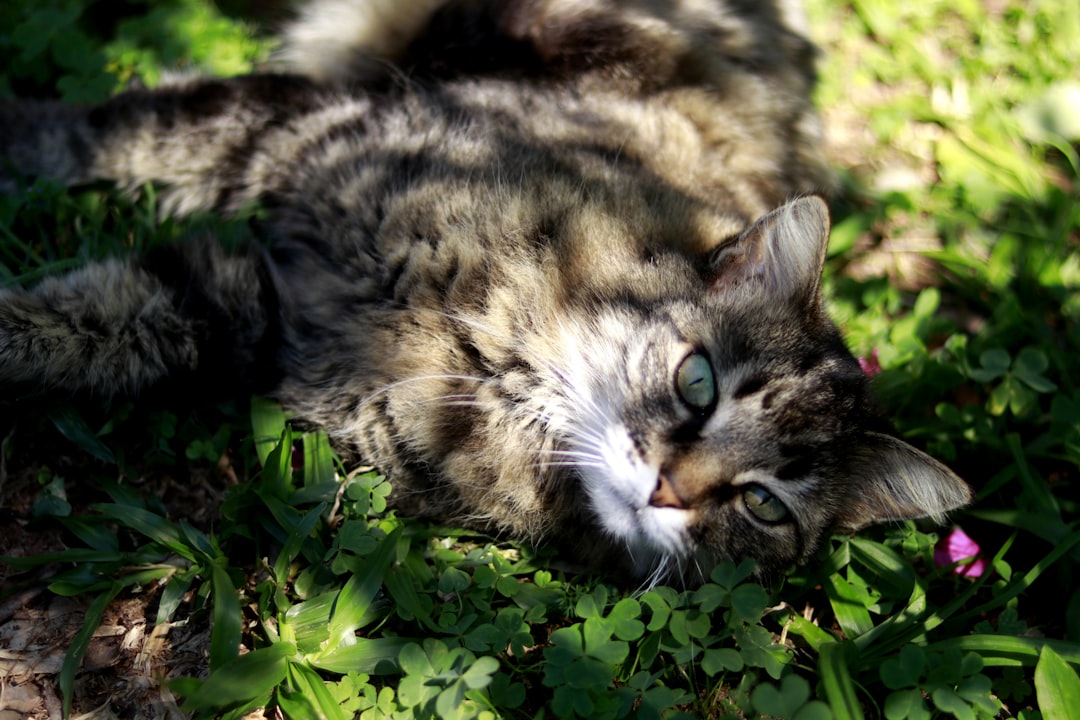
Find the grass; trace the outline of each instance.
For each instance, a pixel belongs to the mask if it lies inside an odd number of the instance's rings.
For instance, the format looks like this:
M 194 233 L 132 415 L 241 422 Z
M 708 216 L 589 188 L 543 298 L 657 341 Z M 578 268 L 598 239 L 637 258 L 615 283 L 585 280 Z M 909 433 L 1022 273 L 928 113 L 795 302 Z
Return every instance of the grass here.
M 7 506 L 19 477 L 30 484 L 18 524 L 60 538 L 44 550 L 11 549 L 0 599 L 45 582 L 52 594 L 85 597 L 85 614 L 56 676 L 66 711 L 89 710 L 81 664 L 108 609 L 126 598 L 140 598 L 152 623 L 172 629 L 210 627 L 203 666 L 166 684 L 186 712 L 238 718 L 259 708 L 289 717 L 779 717 L 783 718 L 1080 717 L 1080 529 L 1077 525 L 1080 472 L 1080 126 L 1080 11 L 1075 3 L 810 1 L 811 27 L 825 48 L 819 96 L 841 180 L 826 280 L 832 308 L 857 352 L 879 367 L 876 389 L 904 435 L 955 467 L 978 491 L 975 505 L 952 520 L 979 544 L 985 571 L 976 577 L 935 561 L 934 549 L 952 529 L 908 523 L 830 539 L 814 563 L 767 590 L 751 582 L 747 566 L 721 565 L 699 590 L 658 587 L 639 594 L 552 569 L 551 558 L 466 532 L 417 524 L 386 511 L 387 479 L 340 465 L 322 434 L 293 431 L 278 408 L 265 401 L 215 398 L 204 407 L 172 399 L 98 407 L 49 407 L 20 417 L 4 442 Z M 266 42 L 195 0 L 114 4 L 107 14 L 91 0 L 17 1 L 0 11 L 0 92 L 84 100 L 102 97 L 135 76 L 151 83 L 176 62 L 236 73 L 266 52 Z M 107 254 L 134 251 L 208 228 L 229 240 L 247 233 L 243 222 L 157 222 L 152 193 L 132 202 L 96 189 L 76 193 L 38 184 L 19 196 L 0 198 L 0 283 L 25 283 Z M 202 482 L 219 493 L 210 509 L 190 492 Z M 164 501 L 148 490 L 168 487 Z

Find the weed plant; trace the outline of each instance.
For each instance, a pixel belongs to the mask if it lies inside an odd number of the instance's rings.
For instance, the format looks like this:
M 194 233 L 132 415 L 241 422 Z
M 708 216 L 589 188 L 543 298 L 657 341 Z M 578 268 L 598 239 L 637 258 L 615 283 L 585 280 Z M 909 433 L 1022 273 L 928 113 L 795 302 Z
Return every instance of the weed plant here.
M 207 409 L 160 398 L 98 407 L 50 405 L 16 418 L 3 447 L 8 459 L 44 445 L 91 458 L 84 476 L 63 476 L 40 464 L 32 521 L 62 529 L 68 542 L 59 552 L 5 557 L 11 569 L 1 597 L 12 596 L 35 568 L 51 567 L 50 591 L 93 598 L 58 677 L 66 713 L 86 646 L 110 601 L 138 587 L 151 596 L 154 621 L 211 624 L 207 674 L 168 682 L 187 713 L 237 719 L 259 707 L 293 718 L 693 717 L 786 718 L 1080 718 L 1080 527 L 1080 330 L 1080 6 L 1074 2 L 810 0 L 811 29 L 825 47 L 819 93 L 842 183 L 825 278 L 832 307 L 903 435 L 952 465 L 976 488 L 977 501 L 943 528 L 908 522 L 830 539 L 814 562 L 767 589 L 752 582 L 748 564 L 721 564 L 697 590 L 661 587 L 636 592 L 554 569 L 552 558 L 468 532 L 419 524 L 387 511 L 388 479 L 341 465 L 322 434 L 296 431 L 273 403 L 218 395 Z M 0 6 L 0 94 L 98 101 L 129 82 L 157 83 L 167 70 L 193 66 L 225 74 L 244 71 L 266 56 L 270 42 L 197 0 L 102 2 L 91 0 L 12 0 Z M 0 284 L 26 284 L 93 259 L 209 231 L 228 241 L 248 236 L 245 221 L 158 219 L 151 187 L 133 202 L 97 187 L 73 192 L 39 182 L 0 200 Z M 140 495 L 125 479 L 156 469 L 183 475 L 220 468 L 225 457 L 233 480 L 211 522 L 176 516 L 169 499 Z M 100 492 L 97 503 L 73 508 L 68 491 L 90 483 Z M 948 556 L 942 542 L 975 542 Z

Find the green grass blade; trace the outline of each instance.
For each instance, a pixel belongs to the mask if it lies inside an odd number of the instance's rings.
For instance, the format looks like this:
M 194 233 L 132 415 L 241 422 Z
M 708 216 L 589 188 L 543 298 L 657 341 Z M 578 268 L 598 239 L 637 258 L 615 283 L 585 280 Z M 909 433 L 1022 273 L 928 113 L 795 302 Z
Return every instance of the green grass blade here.
M 304 470 L 303 481 L 305 487 L 326 486 L 337 486 L 335 459 L 327 434 L 322 431 L 306 433 L 303 437 L 304 461 Z
M 0 563 L 10 566 L 19 570 L 27 570 L 44 565 L 55 563 L 99 563 L 118 562 L 124 558 L 124 554 L 116 551 L 106 551 L 83 548 L 73 548 L 71 549 L 36 555 L 16 557 L 12 556 L 0 556 Z
M 1061 520 L 1061 516 L 1057 501 L 1044 480 L 1035 477 L 1025 455 L 1019 435 L 1015 433 L 1011 433 L 1006 436 L 1006 443 L 1013 457 L 1025 496 L 1033 501 L 1038 514 L 1048 519 Z
M 369 556 L 360 570 L 352 576 L 339 593 L 331 612 L 328 648 L 334 648 L 352 641 L 352 636 L 381 588 L 385 577 L 395 557 L 397 542 L 402 532 L 399 528 L 383 539 L 376 550 Z
M 441 630 L 433 620 L 421 601 L 419 593 L 417 592 L 410 573 L 404 564 L 391 569 L 385 574 L 384 581 L 387 589 L 397 606 L 404 609 L 430 630 L 437 633 Z
M 815 625 L 801 615 L 793 612 L 789 617 L 787 628 L 789 633 L 801 637 L 815 651 L 819 653 L 825 645 L 837 642 L 837 638 L 819 626 Z
M 987 666 L 1031 666 L 1037 663 L 1041 652 L 1048 647 L 1060 658 L 1080 667 L 1080 643 L 1044 638 L 978 634 L 950 638 L 926 645 L 926 650 L 943 652 L 954 649 L 965 653 L 974 652 L 980 655 Z
M 124 526 L 142 534 L 188 560 L 196 562 L 196 554 L 188 544 L 183 541 L 179 527 L 159 515 L 141 508 L 114 504 L 98 504 L 91 506 L 94 510 Z
M 1039 707 L 1044 717 L 1050 720 L 1080 720 L 1080 675 L 1048 646 L 1044 646 L 1035 669 L 1035 684 Z
M 329 619 L 339 592 L 331 591 L 291 606 L 285 614 L 286 622 L 292 629 L 299 651 L 304 654 L 316 654 L 327 647 L 327 640 L 329 636 Z M 386 615 L 388 602 L 380 599 L 372 603 L 367 610 L 357 621 L 357 627 L 365 627 Z
M 311 510 L 297 521 L 293 527 L 289 528 L 289 534 L 274 564 L 274 574 L 278 582 L 284 584 L 288 578 L 289 566 L 299 555 L 303 545 L 308 539 L 326 508 L 325 504 L 320 504 Z M 272 498 L 266 498 L 268 506 L 279 502 Z
M 293 662 L 288 664 L 287 687 L 278 688 L 278 705 L 289 720 L 347 720 L 347 716 L 339 703 L 334 700 L 321 677 L 310 668 L 302 664 Z
M 75 675 L 80 665 L 94 633 L 100 625 L 104 611 L 108 604 L 125 586 L 121 583 L 115 583 L 110 589 L 96 597 L 85 613 L 82 627 L 73 639 L 65 655 L 59 677 L 59 685 L 62 696 L 63 717 L 68 718 L 70 714 Z
M 109 464 L 115 464 L 115 457 L 112 452 L 89 427 L 81 416 L 71 406 L 65 406 L 51 413 L 50 419 L 62 435 L 93 457 Z
M 162 591 L 155 620 L 155 625 L 159 625 L 169 621 L 174 613 L 180 606 L 187 591 L 196 577 L 196 569 L 189 569 L 184 572 L 178 573 L 171 578 Z
M 911 594 L 916 580 L 912 567 L 900 554 L 883 544 L 856 536 L 850 539 L 851 559 L 874 571 L 877 576 L 876 581 L 882 585 L 892 597 L 904 597 Z
M 266 398 L 256 396 L 251 399 L 251 422 L 256 452 L 260 464 L 265 468 L 269 456 L 281 440 L 286 427 L 286 416 L 280 405 Z
M 838 575 L 834 574 L 824 578 L 823 584 L 826 594 L 829 599 L 838 623 L 848 638 L 854 639 L 872 630 L 874 626 L 869 613 L 862 600 L 851 585 Z
M 271 495 L 283 501 L 289 498 L 295 490 L 291 467 L 293 435 L 290 427 L 286 426 L 277 443 L 269 452 L 264 463 L 260 486 L 263 496 Z
M 295 652 L 295 646 L 284 642 L 274 644 L 234 658 L 230 662 L 211 672 L 206 681 L 187 699 L 182 708 L 186 712 L 227 707 L 248 701 L 268 693 L 286 677 L 288 663 L 287 658 Z
M 119 541 L 114 531 L 104 524 L 85 517 L 75 516 L 60 518 L 59 519 L 66 529 L 74 534 L 84 543 L 95 550 L 104 552 L 119 553 Z
M 1056 544 L 1064 540 L 1069 536 L 1071 529 L 1069 525 L 1061 520 L 1038 513 L 1015 509 L 995 510 L 984 510 L 974 509 L 966 511 L 968 514 L 979 519 L 1026 531 L 1052 544 Z
M 212 566 L 211 587 L 213 598 L 213 624 L 211 632 L 210 663 L 211 672 L 218 668 L 225 666 L 237 658 L 241 637 L 242 614 L 237 592 L 227 571 L 220 565 L 216 563 Z
M 856 695 L 849 665 L 848 654 L 857 651 L 852 643 L 830 643 L 822 646 L 819 658 L 818 669 L 828 702 L 832 710 L 835 720 L 861 720 L 864 716 Z
M 385 674 L 398 672 L 398 655 L 404 646 L 419 644 L 416 638 L 393 637 L 367 639 L 358 639 L 354 644 L 336 647 L 329 652 L 308 659 L 311 665 L 327 671 L 343 674 L 352 672 L 374 674 Z
M 985 613 L 998 607 L 1002 607 L 1010 600 L 1023 592 L 1033 584 L 1045 571 L 1073 549 L 1080 544 L 1080 529 L 1065 538 L 1050 551 L 1041 561 L 1037 563 L 1017 581 L 1013 582 L 1008 588 L 996 594 L 992 599 L 957 617 L 957 621 L 964 621 L 981 616 Z

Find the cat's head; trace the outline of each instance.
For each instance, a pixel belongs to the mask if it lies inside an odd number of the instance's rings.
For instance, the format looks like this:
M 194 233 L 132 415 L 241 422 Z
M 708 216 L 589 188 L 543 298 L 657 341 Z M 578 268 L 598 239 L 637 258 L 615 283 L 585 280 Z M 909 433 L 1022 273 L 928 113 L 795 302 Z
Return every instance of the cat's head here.
M 830 530 L 862 527 L 870 523 L 928 516 L 938 519 L 970 500 L 970 488 L 945 466 L 893 436 L 873 405 L 866 378 L 821 306 L 820 277 L 830 227 L 826 205 L 817 197 L 806 197 L 783 206 L 709 253 L 701 271 L 701 290 L 646 307 L 634 302 L 605 303 L 598 316 L 564 338 L 566 394 L 573 409 L 565 440 L 598 522 L 617 544 L 627 547 L 639 572 L 692 576 L 713 560 L 754 558 L 760 575 L 769 575 L 806 560 Z

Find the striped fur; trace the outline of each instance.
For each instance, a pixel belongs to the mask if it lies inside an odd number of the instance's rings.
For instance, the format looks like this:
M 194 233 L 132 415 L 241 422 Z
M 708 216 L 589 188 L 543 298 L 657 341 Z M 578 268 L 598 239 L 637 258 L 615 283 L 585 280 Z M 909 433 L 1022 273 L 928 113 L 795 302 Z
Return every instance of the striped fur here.
M 830 186 L 811 103 L 813 49 L 768 2 L 544 0 L 401 3 L 317 0 L 290 31 L 277 73 L 227 79 L 191 79 L 154 90 L 133 90 L 91 109 L 28 102 L 0 105 L 0 151 L 19 174 L 50 176 L 72 184 L 106 178 L 130 188 L 159 183 L 164 213 L 233 212 L 254 203 L 265 208 L 268 250 L 230 256 L 206 242 L 88 267 L 29 290 L 0 289 L 0 392 L 131 393 L 158 382 L 190 382 L 193 374 L 249 377 L 293 412 L 327 429 L 339 447 L 380 465 L 395 483 L 393 501 L 401 511 L 559 545 L 581 564 L 633 570 L 639 577 L 697 576 L 712 559 L 753 557 L 764 575 L 806 560 L 829 529 L 943 513 L 967 502 L 969 490 L 947 468 L 889 435 L 870 398 L 865 379 L 821 306 L 820 275 L 828 234 L 828 210 L 814 193 Z

